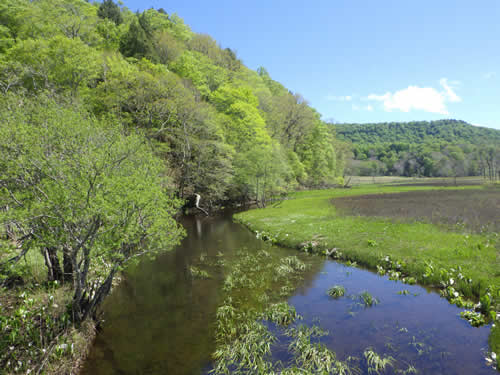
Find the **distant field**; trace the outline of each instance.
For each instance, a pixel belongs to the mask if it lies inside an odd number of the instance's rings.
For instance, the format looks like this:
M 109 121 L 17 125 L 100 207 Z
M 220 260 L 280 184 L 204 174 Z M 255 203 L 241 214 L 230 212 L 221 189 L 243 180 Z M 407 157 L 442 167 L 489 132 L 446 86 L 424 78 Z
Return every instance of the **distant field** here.
M 500 291 L 500 245 L 497 228 L 500 217 L 498 206 L 499 187 L 464 186 L 458 187 L 382 185 L 365 184 L 351 189 L 336 189 L 299 192 L 280 204 L 262 209 L 246 211 L 235 215 L 235 219 L 256 231 L 268 233 L 277 243 L 290 247 L 302 248 L 307 243 L 315 243 L 315 251 L 319 252 L 334 248 L 340 250 L 345 258 L 375 270 L 386 255 L 405 264 L 404 272 L 414 277 L 422 284 L 439 286 L 441 282 L 441 271 L 461 268 L 464 275 L 473 280 L 472 284 L 460 282 L 455 288 L 465 295 L 479 297 L 484 293 L 488 284 Z M 482 231 L 473 231 L 465 225 L 454 225 L 453 231 L 425 220 L 394 220 L 399 209 L 401 217 L 448 217 L 446 223 L 469 221 L 490 224 Z M 338 204 L 331 204 L 332 200 L 338 202 L 342 199 L 351 200 L 362 199 L 361 209 L 369 210 L 375 217 L 346 215 Z M 397 193 L 402 204 L 390 201 Z M 428 277 L 429 264 L 432 264 L 433 274 Z M 479 214 L 474 216 L 473 210 L 478 210 Z M 459 219 L 464 211 L 469 213 Z M 376 203 L 377 199 L 381 199 L 382 203 Z M 366 198 L 371 194 L 375 198 Z
M 496 188 L 489 189 L 459 190 L 439 190 L 415 191 L 396 193 L 353 196 L 331 199 L 334 206 L 341 212 L 348 215 L 385 217 L 401 219 L 407 221 L 416 219 L 437 224 L 444 224 L 455 227 L 464 225 L 476 231 L 500 231 L 500 189 Z
M 349 185 L 355 186 L 369 184 L 388 184 L 402 186 L 455 186 L 455 182 L 458 187 L 459 186 L 480 185 L 486 181 L 481 176 L 465 177 L 457 177 L 456 182 L 454 177 L 439 177 L 435 178 L 423 177 L 411 177 L 389 176 L 352 176 L 344 178 L 346 183 L 349 181 Z

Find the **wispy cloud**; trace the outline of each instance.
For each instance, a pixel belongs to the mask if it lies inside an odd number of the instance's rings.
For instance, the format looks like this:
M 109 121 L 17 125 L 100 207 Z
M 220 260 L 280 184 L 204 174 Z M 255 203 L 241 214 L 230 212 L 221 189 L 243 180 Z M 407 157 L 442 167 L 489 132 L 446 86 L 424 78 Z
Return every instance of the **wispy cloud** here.
M 496 72 L 490 71 L 491 72 L 487 72 L 482 75 L 482 78 L 488 80 L 493 78 L 497 76 Z
M 450 102 L 461 102 L 462 99 L 455 93 L 453 89 L 450 85 L 456 86 L 460 84 L 460 82 L 458 81 L 453 81 L 449 83 L 447 79 L 443 78 L 439 80 L 441 85 L 445 90 L 445 100 L 449 101 Z
M 331 101 L 352 101 L 353 97 L 349 95 L 344 96 L 340 96 L 328 95 L 327 97 L 326 95 L 326 100 Z
M 355 105 L 357 104 L 352 104 L 352 109 L 355 111 L 373 111 L 373 109 L 374 109 L 372 105 L 363 106 Z
M 446 104 L 447 102 L 456 103 L 462 100 L 455 92 L 455 87 L 461 83 L 457 81 L 448 81 L 445 77 L 439 81 L 444 91 L 439 91 L 432 87 L 425 87 L 411 86 L 393 93 L 389 92 L 382 95 L 378 94 L 370 94 L 364 100 L 383 102 L 384 110 L 388 111 L 399 110 L 403 112 L 408 112 L 412 110 L 422 110 L 427 112 L 436 113 L 447 115 L 449 114 Z

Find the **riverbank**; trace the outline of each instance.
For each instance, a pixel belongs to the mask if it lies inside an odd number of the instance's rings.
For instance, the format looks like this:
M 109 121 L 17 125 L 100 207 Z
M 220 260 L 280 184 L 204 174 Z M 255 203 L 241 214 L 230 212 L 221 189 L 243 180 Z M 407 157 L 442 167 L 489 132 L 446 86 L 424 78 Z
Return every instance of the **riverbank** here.
M 9 269 L 8 276 L 4 281 L 4 286 L 0 288 L 0 364 L 5 374 L 24 373 L 48 374 L 57 375 L 78 374 L 96 335 L 96 326 L 94 320 L 88 319 L 76 328 L 70 321 L 69 308 L 73 295 L 71 288 L 66 285 L 55 282 L 47 282 L 45 265 L 43 259 L 38 252 L 30 252 L 12 268 Z
M 373 217 L 350 216 L 341 214 L 331 202 L 333 198 L 370 194 L 394 193 L 437 189 L 432 187 L 395 187 L 365 186 L 346 189 L 301 192 L 294 194 L 292 199 L 264 209 L 252 210 L 236 214 L 234 219 L 248 227 L 262 238 L 284 246 L 297 248 L 304 251 L 326 254 L 344 261 L 357 263 L 383 274 L 389 274 L 393 279 L 441 288 L 441 294 L 457 305 L 469 308 L 472 312 L 474 305 L 466 299 L 481 300 L 482 318 L 473 314 L 469 316 L 471 323 L 479 325 L 482 321 L 488 321 L 500 312 L 500 266 L 498 233 L 492 232 L 475 233 L 462 224 L 453 229 L 421 221 L 401 220 Z M 499 334 L 492 335 L 491 348 L 498 348 Z M 459 189 L 484 189 L 475 187 L 464 187 Z M 458 188 L 438 188 L 452 191 Z

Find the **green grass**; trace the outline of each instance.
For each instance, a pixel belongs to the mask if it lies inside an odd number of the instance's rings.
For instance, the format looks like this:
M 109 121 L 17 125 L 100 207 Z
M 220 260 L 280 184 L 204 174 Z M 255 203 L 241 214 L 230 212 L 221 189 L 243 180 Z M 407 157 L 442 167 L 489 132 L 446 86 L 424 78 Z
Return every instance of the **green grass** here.
M 498 251 L 498 234 L 472 234 L 468 231 L 464 232 L 456 232 L 425 222 L 404 222 L 381 218 L 346 216 L 337 214 L 335 207 L 330 203 L 330 199 L 345 196 L 368 194 L 392 193 L 416 190 L 430 190 L 432 187 L 421 187 L 366 186 L 349 189 L 344 189 L 301 192 L 294 194 L 290 200 L 284 202 L 278 207 L 252 210 L 236 214 L 235 219 L 255 231 L 270 233 L 275 237 L 277 243 L 285 246 L 298 248 L 314 242 L 314 252 L 321 252 L 334 248 L 341 252 L 346 260 L 353 261 L 373 269 L 380 263 L 380 259 L 387 255 L 403 264 L 405 273 L 414 277 L 422 284 L 440 284 L 439 275 L 426 275 L 426 267 L 431 263 L 434 270 L 462 267 L 462 274 L 473 280 L 473 285 L 461 286 L 465 295 L 479 297 L 489 284 L 500 288 L 500 261 Z M 460 189 L 471 189 L 464 187 Z
M 235 220 L 247 226 L 254 231 L 269 233 L 277 244 L 334 256 L 342 260 L 354 262 L 377 271 L 377 266 L 385 268 L 393 279 L 416 280 L 421 284 L 439 287 L 443 290 L 442 294 L 454 303 L 461 301 L 462 296 L 477 299 L 487 293 L 492 293 L 497 296 L 500 289 L 500 246 L 498 233 L 493 232 L 476 234 L 459 225 L 454 232 L 441 226 L 419 221 L 409 222 L 377 217 L 344 216 L 339 213 L 331 203 L 331 198 L 368 194 L 394 193 L 418 190 L 432 190 L 436 187 L 412 186 L 386 186 L 367 185 L 346 189 L 338 189 L 298 192 L 278 206 L 252 210 L 236 214 Z M 500 311 L 500 298 L 496 298 L 492 308 Z M 492 340 L 492 347 L 500 344 L 500 339 L 497 334 Z M 460 187 L 457 189 L 481 189 L 481 187 Z M 455 298 L 455 291 L 460 293 L 460 298 Z M 439 187 L 439 189 L 456 189 Z

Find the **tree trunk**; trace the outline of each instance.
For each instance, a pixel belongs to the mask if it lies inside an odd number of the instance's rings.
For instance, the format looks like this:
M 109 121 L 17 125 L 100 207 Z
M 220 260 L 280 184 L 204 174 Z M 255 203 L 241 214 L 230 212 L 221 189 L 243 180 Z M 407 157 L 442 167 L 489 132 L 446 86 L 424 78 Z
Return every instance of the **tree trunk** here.
M 70 282 L 70 284 L 73 280 L 73 266 L 69 251 L 68 249 L 64 248 L 63 251 L 63 272 L 64 270 L 63 281 L 66 282 Z
M 111 289 L 114 276 L 118 272 L 118 268 L 116 265 L 110 272 L 105 280 L 101 285 L 91 300 L 87 301 L 84 306 L 80 307 L 83 312 L 82 316 L 81 321 L 83 321 L 89 317 L 93 318 L 95 321 L 97 318 L 97 309 L 103 300 L 109 293 Z
M 43 254 L 48 271 L 48 281 L 62 281 L 63 275 L 60 264 L 59 259 L 57 255 L 57 249 L 53 247 L 48 247 L 43 250 Z

